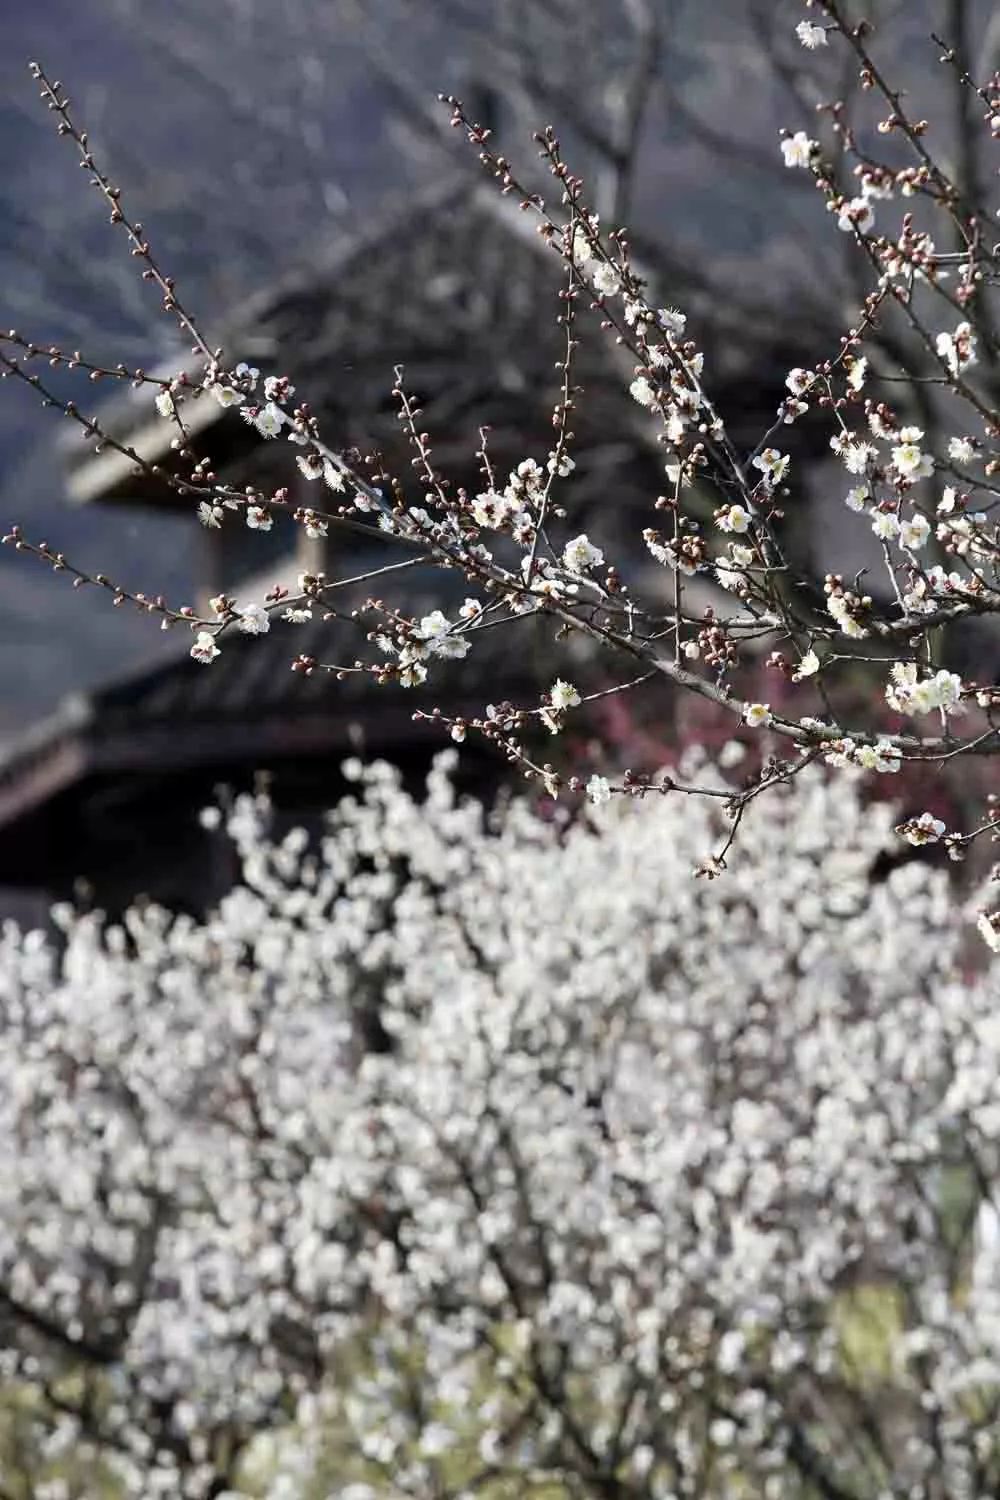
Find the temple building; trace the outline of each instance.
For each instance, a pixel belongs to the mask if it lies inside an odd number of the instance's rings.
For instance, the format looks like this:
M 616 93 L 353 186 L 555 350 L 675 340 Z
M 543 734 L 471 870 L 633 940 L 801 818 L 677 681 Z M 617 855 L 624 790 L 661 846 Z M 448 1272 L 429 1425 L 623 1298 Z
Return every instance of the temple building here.
M 447 740 L 412 714 L 438 701 L 451 712 L 480 712 L 485 700 L 536 701 L 545 633 L 531 620 L 486 635 L 491 643 L 435 676 L 432 693 L 289 670 L 299 653 L 329 661 L 331 627 L 318 619 L 306 625 L 275 625 L 266 637 L 227 636 L 223 655 L 207 670 L 189 660 L 190 636 L 176 630 L 176 653 L 152 668 L 70 696 L 52 716 L 16 737 L 0 758 L 0 908 L 39 919 L 52 899 L 74 895 L 115 911 L 140 893 L 192 912 L 205 908 L 232 879 L 231 861 L 198 819 L 220 786 L 246 788 L 265 778 L 277 805 L 291 816 L 315 816 L 337 796 L 345 755 L 388 756 L 416 776 Z M 294 277 L 268 288 L 211 334 L 231 357 L 292 378 L 332 446 L 382 454 L 388 471 L 408 477 L 411 454 L 401 435 L 392 390 L 394 366 L 405 366 L 407 387 L 418 396 L 438 467 L 456 483 L 482 489 L 476 451 L 486 425 L 492 462 L 501 476 L 527 455 L 543 461 L 552 445 L 551 410 L 559 392 L 561 262 L 519 208 L 492 187 L 460 177 L 406 204 Z M 574 472 L 568 494 L 575 525 L 613 552 L 618 538 L 639 537 L 665 480 L 654 425 L 629 395 L 629 357 L 581 306 Z M 345 532 L 314 544 L 292 522 L 263 539 L 240 525 L 202 531 L 198 601 L 260 581 L 349 560 L 359 573 L 374 559 Z M 803 358 L 790 332 L 775 329 L 772 347 L 749 351 L 706 316 L 714 346 L 698 327 L 697 295 L 678 268 L 665 300 L 687 306 L 721 405 L 748 441 L 773 420 L 786 370 Z M 297 472 L 285 444 L 264 442 L 252 427 L 205 396 L 188 404 L 194 446 L 226 483 L 272 488 Z M 80 506 L 182 508 L 197 528 L 191 501 L 107 447 L 83 454 L 67 473 L 68 502 Z M 105 429 L 149 463 L 170 466 L 172 424 L 155 414 L 148 387 L 139 387 L 100 411 Z M 469 784 L 482 786 L 506 769 L 470 744 L 464 755 Z M 414 610 L 440 586 L 429 568 L 408 587 Z M 666 577 L 638 547 L 634 562 L 666 596 Z M 302 479 L 302 504 L 317 503 Z

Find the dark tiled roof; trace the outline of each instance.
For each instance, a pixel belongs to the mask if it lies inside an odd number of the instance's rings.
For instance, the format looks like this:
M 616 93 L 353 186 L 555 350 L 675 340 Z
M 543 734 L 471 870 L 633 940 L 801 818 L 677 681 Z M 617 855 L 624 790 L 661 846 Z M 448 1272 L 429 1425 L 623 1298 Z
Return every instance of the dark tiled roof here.
M 502 631 L 485 631 L 464 661 L 435 663 L 431 682 L 409 691 L 394 684 L 379 687 L 369 676 L 351 675 L 342 681 L 320 669 L 308 676 L 290 669 L 296 655 L 314 656 L 319 662 L 352 662 L 364 644 L 335 621 L 291 626 L 277 619 L 266 638 L 226 635 L 221 656 L 207 668 L 190 660 L 188 638 L 178 636 L 177 657 L 142 673 L 126 675 L 89 695 L 74 695 L 52 716 L 13 744 L 0 760 L 0 827 L 8 826 L 75 783 L 92 776 L 111 777 L 137 772 L 174 773 L 200 766 L 223 777 L 235 771 L 253 771 L 273 761 L 296 756 L 335 758 L 362 749 L 368 754 L 397 754 L 422 741 L 430 751 L 447 743 L 443 733 L 413 723 L 413 711 L 438 705 L 451 714 L 481 713 L 486 698 L 528 703 L 555 657 L 551 622 L 524 618 Z M 588 676 L 596 670 L 592 658 L 579 666 Z

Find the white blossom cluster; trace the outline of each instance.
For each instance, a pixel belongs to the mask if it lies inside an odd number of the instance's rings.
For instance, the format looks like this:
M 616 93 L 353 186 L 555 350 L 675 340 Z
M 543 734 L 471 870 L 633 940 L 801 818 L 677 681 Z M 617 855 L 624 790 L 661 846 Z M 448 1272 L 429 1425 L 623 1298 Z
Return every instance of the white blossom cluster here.
M 598 799 L 584 822 L 545 822 L 518 800 L 491 814 L 457 799 L 444 763 L 417 801 L 387 766 L 348 766 L 358 792 L 338 806 L 323 837 L 267 835 L 267 806 L 245 797 L 227 820 L 243 879 L 204 923 L 146 906 L 116 924 L 62 910 L 55 941 L 5 928 L 0 946 L 0 1127 L 11 1144 L 0 1169 L 0 1299 L 6 1379 L 61 1394 L 60 1432 L 100 1454 L 123 1495 L 327 1500 L 429 1495 L 777 1497 L 985 1495 L 1000 1482 L 1000 1243 L 1000 1037 L 995 980 L 968 975 L 960 910 L 945 871 L 907 862 L 886 872 L 893 810 L 861 800 L 855 779 L 810 768 L 749 809 L 725 879 L 691 879 L 723 820 L 716 798 Z M 719 772 L 700 765 L 700 780 L 723 793 Z M 910 842 L 938 836 L 929 814 Z

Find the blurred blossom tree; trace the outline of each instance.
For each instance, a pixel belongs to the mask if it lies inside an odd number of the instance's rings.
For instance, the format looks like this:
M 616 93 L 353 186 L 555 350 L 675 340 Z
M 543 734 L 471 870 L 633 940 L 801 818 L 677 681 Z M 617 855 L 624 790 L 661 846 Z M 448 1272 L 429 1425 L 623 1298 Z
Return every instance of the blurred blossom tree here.
M 447 753 L 416 800 L 387 765 L 346 767 L 355 787 L 321 837 L 269 834 L 267 803 L 247 797 L 205 821 L 236 844 L 242 881 L 203 924 L 147 906 L 117 924 L 60 909 L 58 942 L 6 928 L 0 948 L 0 1122 L 11 1149 L 0 1174 L 0 1365 L 20 1421 L 20 1458 L 6 1450 L 0 1492 L 34 1498 L 267 1496 L 269 1500 L 370 1500 L 374 1497 L 787 1497 L 796 1500 L 987 1495 L 1000 1483 L 1000 1152 L 1000 1039 L 995 978 L 968 972 L 961 919 L 946 871 L 913 861 L 884 874 L 894 835 L 888 804 L 865 805 L 855 775 L 831 780 L 814 766 L 750 813 L 727 880 L 689 879 L 717 835 L 727 777 L 695 751 L 683 770 L 707 795 L 616 803 L 546 821 L 517 799 L 491 814 L 453 795 Z M 367 1049 L 374 1010 L 385 1043 Z

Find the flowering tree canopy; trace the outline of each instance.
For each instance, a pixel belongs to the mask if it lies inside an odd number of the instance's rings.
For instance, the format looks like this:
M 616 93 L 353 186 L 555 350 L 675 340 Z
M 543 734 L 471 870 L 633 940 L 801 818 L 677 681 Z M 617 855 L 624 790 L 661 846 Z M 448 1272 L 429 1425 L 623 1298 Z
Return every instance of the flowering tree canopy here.
M 34 64 L 43 97 L 129 241 L 132 254 L 193 346 L 194 366 L 160 378 L 38 346 L 14 330 L 3 337 L 2 373 L 33 386 L 101 446 L 111 446 L 189 499 L 206 528 L 242 525 L 266 535 L 278 513 L 288 512 L 311 538 L 343 530 L 398 559 L 340 576 L 303 573 L 295 593 L 276 585 L 261 600 L 216 596 L 206 616 L 77 568 L 64 555 L 12 528 L 6 542 L 161 619 L 194 631 L 191 658 L 210 668 L 233 630 L 262 635 L 277 612 L 291 622 L 343 613 L 359 639 L 336 661 L 300 656 L 295 668 L 416 685 L 443 659 L 474 652 L 478 633 L 538 612 L 563 636 L 588 638 L 614 665 L 614 692 L 657 681 L 705 697 L 770 737 L 776 756 L 732 802 L 733 815 L 790 769 L 818 759 L 891 773 L 902 762 L 997 753 L 1000 692 L 984 653 L 985 677 L 955 672 L 942 655 L 950 626 L 1000 614 L 995 478 L 1000 461 L 995 390 L 997 252 L 978 185 L 937 158 L 930 122 L 915 117 L 884 71 L 867 22 L 854 23 L 841 0 L 814 0 L 795 31 L 808 53 L 841 53 L 859 83 L 857 117 L 837 98 L 820 109 L 816 137 L 785 132 L 779 152 L 790 171 L 810 173 L 837 229 L 854 241 L 860 286 L 855 314 L 837 349 L 817 350 L 813 368 L 793 368 L 773 424 L 749 453 L 739 450 L 712 398 L 712 379 L 683 310 L 653 306 L 625 229 L 601 223 L 551 128 L 536 139 L 557 190 L 554 204 L 529 190 L 457 99 L 446 102 L 500 191 L 518 198 L 564 272 L 557 317 L 565 339 L 550 452 L 526 457 L 507 477 L 494 472 L 485 431 L 478 452 L 482 489 L 470 494 L 441 472 L 401 368 L 392 389 L 412 455 L 412 480 L 384 473 L 380 457 L 338 452 L 287 374 L 267 375 L 212 348 L 71 115 L 63 89 Z M 627 357 L 626 381 L 664 447 L 664 493 L 649 499 L 660 525 L 639 527 L 635 540 L 664 571 L 664 586 L 641 598 L 618 517 L 595 536 L 573 528 L 573 414 L 582 400 L 574 376 L 578 321 L 592 310 Z M 785 532 L 796 503 L 795 470 L 784 444 L 805 421 L 826 426 L 828 446 L 844 468 L 846 523 L 872 534 L 882 580 L 804 569 Z M 33 366 L 41 356 L 99 377 L 150 385 L 159 417 L 174 428 L 175 466 L 149 464 L 77 406 L 53 395 Z M 267 439 L 291 439 L 299 473 L 329 499 L 304 507 L 288 491 L 224 485 L 198 450 L 192 420 L 196 405 L 216 401 Z M 489 705 L 470 718 L 439 711 L 430 717 L 457 740 L 483 735 L 555 795 L 566 782 L 531 739 L 533 729 L 558 734 L 584 695 L 561 675 L 522 705 Z M 417 561 L 465 578 L 470 592 L 461 609 L 436 608 L 416 617 L 376 595 L 339 610 L 342 589 L 391 584 L 393 571 Z M 740 691 L 739 662 L 749 643 L 770 648 L 769 667 L 801 695 L 782 702 L 747 701 Z M 1000 82 L 972 79 L 958 54 L 936 39 L 942 69 L 955 74 L 988 137 L 1000 133 Z M 996 824 L 992 805 L 971 828 L 946 829 L 930 816 L 913 825 L 922 843 L 944 837 L 954 857 Z M 888 734 L 852 690 L 860 662 L 891 720 Z M 699 574 L 721 587 L 719 608 L 693 602 L 688 581 Z M 867 335 L 891 327 L 899 359 L 892 369 Z
M 946 870 L 908 861 L 886 873 L 892 809 L 862 803 L 855 775 L 808 768 L 749 810 L 725 880 L 688 878 L 716 831 L 722 775 L 708 764 L 688 767 L 707 795 L 605 803 L 576 819 L 543 820 L 517 799 L 491 813 L 456 799 L 444 764 L 417 801 L 388 766 L 347 767 L 359 788 L 334 811 L 324 836 L 268 836 L 266 804 L 244 797 L 228 819 L 243 879 L 204 923 L 146 906 L 117 924 L 57 909 L 58 941 L 5 929 L 0 950 L 0 1121 L 10 1149 L 0 1173 L 0 1306 L 4 1374 L 37 1438 L 28 1494 L 79 1500 L 100 1472 L 109 1495 L 369 1500 L 380 1495 L 554 1497 L 985 1495 L 1000 1481 L 1000 1272 L 993 1214 L 1000 1203 L 1000 1039 L 995 982 L 963 972 L 963 926 Z

